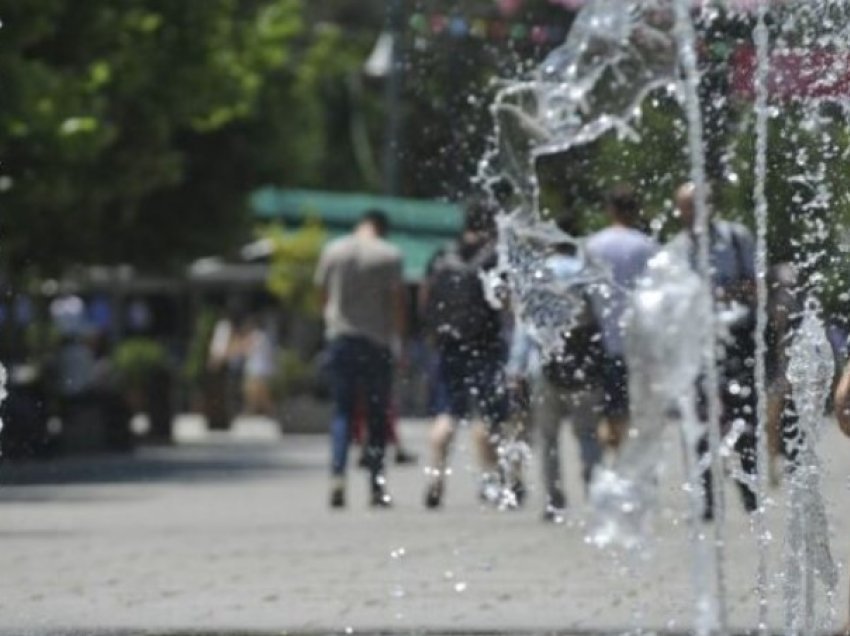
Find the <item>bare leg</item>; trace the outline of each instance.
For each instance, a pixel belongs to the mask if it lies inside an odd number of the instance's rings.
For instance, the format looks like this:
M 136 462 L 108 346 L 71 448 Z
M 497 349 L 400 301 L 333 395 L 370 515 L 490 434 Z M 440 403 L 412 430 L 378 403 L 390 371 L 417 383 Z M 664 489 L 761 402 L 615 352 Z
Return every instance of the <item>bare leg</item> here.
M 429 438 L 431 447 L 432 457 L 432 467 L 436 473 L 441 479 L 446 468 L 449 449 L 454 436 L 455 428 L 455 423 L 454 418 L 446 414 L 438 415 L 432 426 Z
M 498 440 L 494 439 L 487 425 L 483 422 L 479 421 L 475 421 L 472 427 L 472 433 L 478 456 L 480 466 L 483 472 L 496 472 L 498 469 L 498 459 L 497 448 Z
M 441 414 L 435 419 L 430 432 L 430 443 L 432 455 L 432 463 L 430 471 L 429 483 L 425 495 L 425 505 L 429 508 L 436 508 L 441 504 L 443 492 L 445 487 L 445 476 L 449 451 L 456 427 L 454 418 L 447 414 Z

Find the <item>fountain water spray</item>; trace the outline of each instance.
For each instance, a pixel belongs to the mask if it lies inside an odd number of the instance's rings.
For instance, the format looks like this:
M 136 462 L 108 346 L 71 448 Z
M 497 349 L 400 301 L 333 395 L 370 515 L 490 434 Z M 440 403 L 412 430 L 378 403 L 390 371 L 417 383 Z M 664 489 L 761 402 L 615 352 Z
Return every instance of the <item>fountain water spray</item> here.
M 670 420 L 679 420 L 692 517 L 696 517 L 702 499 L 697 479 L 709 461 L 716 489 L 714 536 L 709 543 L 692 524 L 698 633 L 728 632 L 724 559 L 725 525 L 722 457 L 730 452 L 737 430 L 721 440 L 717 346 L 723 327 L 712 293 L 709 213 L 694 4 L 692 0 L 590 0 L 581 9 L 564 44 L 552 51 L 529 78 L 502 83 L 491 108 L 496 128 L 495 143 L 480 164 L 479 179 L 488 189 L 506 181 L 512 191 L 499 222 L 499 267 L 493 277 L 506 287 L 517 322 L 534 336 L 546 356 L 556 355 L 564 344 L 563 333 L 575 322 L 581 291 L 594 284 L 611 284 L 608 272 L 585 257 L 582 240 L 565 234 L 541 217 L 536 165 L 541 156 L 566 152 L 612 132 L 627 140 L 640 140 L 634 121 L 646 96 L 661 89 L 680 100 L 688 126 L 688 150 L 695 195 L 698 276 L 670 248 L 661 253 L 634 294 L 627 342 L 629 365 L 641 370 L 629 378 L 634 428 L 614 468 L 600 472 L 591 495 L 597 507 L 593 538 L 599 545 L 644 546 L 655 496 L 655 477 L 664 457 L 662 433 Z M 767 632 L 768 593 L 766 509 L 767 494 L 766 393 L 767 204 L 768 126 L 774 89 L 782 91 L 783 74 L 771 68 L 774 55 L 790 45 L 802 22 L 815 24 L 814 35 L 803 37 L 796 47 L 825 46 L 835 53 L 833 68 L 811 81 L 803 100 L 808 116 L 801 126 L 818 130 L 822 103 L 838 103 L 850 114 L 846 101 L 835 100 L 846 74 L 840 67 L 850 40 L 850 3 L 843 0 L 792 1 L 770 6 L 772 27 L 778 34 L 773 52 L 768 34 L 768 0 L 756 1 L 754 90 L 756 147 L 753 168 L 756 233 L 756 428 L 759 472 L 754 484 L 760 506 L 753 521 L 760 555 L 757 574 L 759 631 Z M 819 578 L 829 590 L 834 583 L 834 570 L 826 542 L 826 518 L 819 490 L 819 465 L 811 447 L 817 437 L 809 433 L 802 437 L 799 467 L 794 471 L 788 525 L 787 627 L 791 633 L 814 626 L 814 579 Z M 787 177 L 812 190 L 801 210 L 827 209 L 833 199 L 826 182 L 824 163 L 813 165 L 803 149 L 797 159 L 802 174 Z M 545 261 L 555 244 L 572 243 L 582 267 L 567 284 L 546 274 Z M 707 458 L 698 459 L 693 448 L 700 431 L 693 404 L 697 377 L 707 398 L 710 451 Z M 664 306 L 673 317 L 685 306 L 701 318 L 699 334 L 684 333 L 674 320 L 650 320 Z M 789 370 L 797 401 L 818 402 L 802 385 L 801 368 L 818 360 L 798 352 L 795 371 Z M 811 314 L 795 340 L 795 346 L 820 351 Z M 810 268 L 823 257 L 814 255 L 802 264 Z M 803 559 L 798 572 L 792 568 L 793 554 Z M 812 236 L 821 236 L 824 228 L 812 222 Z M 714 573 L 713 585 L 705 582 L 708 569 Z M 669 330 L 660 338 L 658 324 Z
M 696 598 L 695 632 L 701 635 L 713 633 L 719 626 L 718 599 L 708 574 L 714 569 L 713 552 L 706 543 L 699 527 L 703 497 L 701 486 L 702 469 L 696 453 L 697 442 L 704 431 L 695 409 L 697 383 L 702 368 L 703 340 L 694 337 L 693 324 L 706 318 L 693 315 L 705 294 L 705 281 L 692 270 L 687 254 L 675 245 L 663 250 L 650 261 L 646 275 L 638 282 L 627 317 L 626 352 L 630 367 L 641 371 L 629 375 L 631 422 L 630 436 L 613 468 L 600 470 L 591 488 L 594 517 L 591 539 L 599 546 L 618 545 L 630 549 L 642 549 L 650 535 L 651 516 L 656 504 L 657 482 L 667 454 L 665 433 L 669 422 L 675 420 L 679 423 L 691 515 L 692 575 Z
M 788 377 L 792 385 L 793 395 L 799 417 L 799 432 L 795 442 L 796 459 L 788 481 L 789 494 L 786 527 L 786 561 L 785 568 L 786 634 L 813 634 L 818 626 L 816 622 L 816 581 L 822 583 L 830 593 L 834 592 L 839 574 L 830 552 L 827 515 L 820 487 L 822 468 L 816 449 L 824 420 L 823 411 L 834 373 L 833 355 L 814 301 L 806 303 L 802 322 L 789 349 Z
M 768 464 L 770 460 L 768 446 L 767 388 L 766 358 L 767 352 L 767 294 L 768 256 L 767 252 L 768 206 L 765 188 L 767 175 L 769 39 L 766 21 L 768 2 L 764 0 L 758 6 L 757 24 L 754 30 L 757 64 L 755 79 L 756 147 L 754 175 L 754 189 L 756 236 L 755 256 L 756 312 L 755 344 L 756 428 L 757 476 L 756 491 L 758 507 L 754 515 L 754 523 L 758 553 L 757 580 L 759 632 L 763 634 L 767 633 L 768 599 L 768 577 L 767 558 L 769 535 L 766 525 L 766 502 L 768 494 Z

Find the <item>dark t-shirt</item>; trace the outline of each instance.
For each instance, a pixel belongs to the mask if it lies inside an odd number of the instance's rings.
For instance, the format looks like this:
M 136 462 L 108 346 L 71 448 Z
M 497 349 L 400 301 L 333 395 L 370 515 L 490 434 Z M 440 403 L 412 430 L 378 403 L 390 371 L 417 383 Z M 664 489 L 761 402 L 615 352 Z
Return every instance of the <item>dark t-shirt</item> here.
M 463 342 L 477 344 L 501 341 L 501 314 L 487 302 L 480 274 L 496 266 L 498 258 L 493 241 L 472 243 L 456 240 L 443 247 L 430 261 L 426 270 L 429 292 L 428 303 L 425 309 L 425 324 L 440 342 Z

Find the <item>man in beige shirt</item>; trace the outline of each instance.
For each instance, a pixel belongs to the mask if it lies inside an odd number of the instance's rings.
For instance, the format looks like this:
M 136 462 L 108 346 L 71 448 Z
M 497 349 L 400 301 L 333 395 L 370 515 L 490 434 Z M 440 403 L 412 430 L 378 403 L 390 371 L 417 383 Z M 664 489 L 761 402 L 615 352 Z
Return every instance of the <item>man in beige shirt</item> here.
M 387 432 L 387 418 L 393 375 L 393 354 L 400 349 L 404 320 L 404 290 L 401 252 L 385 240 L 389 225 L 385 213 L 374 210 L 364 214 L 352 233 L 332 242 L 323 250 L 316 272 L 316 284 L 322 289 L 327 342 L 329 349 L 329 366 L 335 410 L 331 427 L 332 449 L 332 482 L 330 502 L 332 507 L 343 507 L 345 503 L 345 473 L 353 419 L 359 401 L 365 409 L 368 432 L 366 455 L 369 470 L 372 505 L 386 507 L 392 504 L 384 478 L 384 456 Z

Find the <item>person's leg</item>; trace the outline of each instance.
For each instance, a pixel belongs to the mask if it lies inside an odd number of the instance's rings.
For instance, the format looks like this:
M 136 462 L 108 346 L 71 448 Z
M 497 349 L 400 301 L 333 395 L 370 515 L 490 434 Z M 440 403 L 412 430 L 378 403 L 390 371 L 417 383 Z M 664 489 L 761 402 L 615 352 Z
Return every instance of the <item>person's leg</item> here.
M 415 464 L 418 460 L 418 455 L 407 448 L 401 440 L 399 430 L 399 419 L 396 405 L 391 401 L 388 409 L 387 418 L 388 423 L 387 444 L 395 447 L 395 463 L 400 465 L 407 464 Z
M 466 390 L 464 378 L 465 369 L 461 363 L 459 352 L 445 346 L 439 351 L 434 378 L 434 410 L 437 414 L 429 434 L 432 462 L 429 473 L 429 480 L 425 496 L 425 505 L 429 508 L 436 508 L 441 504 L 444 491 L 448 457 L 458 418 L 466 415 Z
M 541 441 L 541 452 L 543 480 L 547 495 L 546 506 L 546 514 L 551 509 L 563 509 L 566 505 L 561 472 L 559 445 L 561 422 L 565 405 L 562 396 L 557 387 L 544 377 L 540 376 L 534 379 L 532 397 L 532 415 L 534 427 L 538 429 Z
M 498 429 L 493 429 L 489 422 L 477 419 L 472 423 L 471 430 L 478 460 L 482 472 L 490 474 L 498 472 L 498 440 L 499 434 Z
M 467 377 L 469 381 L 468 390 L 483 421 L 476 423 L 473 432 L 483 476 L 483 496 L 488 501 L 492 500 L 486 493 L 494 482 L 501 487 L 507 487 L 513 494 L 513 501 L 499 499 L 498 504 L 511 506 L 523 504 L 526 493 L 522 478 L 523 466 L 522 451 L 515 446 L 522 441 L 509 424 L 510 406 L 506 380 L 504 374 L 504 353 L 501 341 L 482 344 L 470 354 Z M 500 446 L 505 454 L 500 457 Z
M 755 489 L 755 483 L 757 479 L 757 454 L 755 429 L 756 425 L 755 416 L 756 408 L 755 379 L 753 375 L 746 373 L 724 382 L 721 394 L 723 413 L 722 431 L 732 431 L 734 423 L 744 423 L 745 428 L 737 439 L 734 447 L 739 456 L 740 464 L 746 481 L 735 480 L 746 512 L 754 512 L 758 504 Z M 734 386 L 742 387 L 737 391 L 731 391 Z
M 344 506 L 344 478 L 346 467 L 352 420 L 356 401 L 357 385 L 353 367 L 353 353 L 351 343 L 348 339 L 340 338 L 330 344 L 331 351 L 329 361 L 332 394 L 334 403 L 334 416 L 331 424 L 332 468 L 333 481 L 332 492 L 332 506 Z
M 437 416 L 434 421 L 429 435 L 429 439 L 432 452 L 432 468 L 435 474 L 441 478 L 446 470 L 447 463 L 450 445 L 453 440 L 455 429 L 455 418 L 449 413 L 444 413 Z
M 767 417 L 766 430 L 769 459 L 768 472 L 770 485 L 774 487 L 779 485 L 781 471 L 777 465 L 782 461 L 782 433 L 783 413 L 785 406 L 785 397 L 787 389 L 787 382 L 783 377 L 773 379 L 769 384 L 767 394 Z
M 392 385 L 392 356 L 389 349 L 364 341 L 361 345 L 362 376 L 365 387 L 366 420 L 368 427 L 367 447 L 366 452 L 373 488 L 383 482 L 384 462 L 388 425 L 388 415 Z
M 619 357 L 607 357 L 603 363 L 603 381 L 604 401 L 603 410 L 604 414 L 603 441 L 612 450 L 617 451 L 626 435 L 629 427 L 628 380 L 627 371 L 624 358 Z
M 739 455 L 742 469 L 745 476 L 749 479 L 755 482 L 757 478 L 757 459 L 756 436 L 752 431 L 746 431 L 738 439 L 735 447 Z M 752 484 L 738 481 L 738 485 L 744 507 L 747 512 L 752 512 L 756 510 L 758 506 L 757 496 Z
M 713 496 L 713 482 L 710 464 L 702 473 L 702 484 L 704 499 L 703 520 L 708 521 L 712 520 L 714 516 L 713 505 L 714 501 Z M 697 455 L 700 462 L 709 452 L 709 443 L 707 434 L 699 439 L 697 446 Z
M 602 461 L 603 450 L 598 437 L 598 432 L 603 396 L 600 389 L 592 388 L 573 392 L 570 396 L 569 403 L 570 415 L 573 427 L 573 432 L 578 442 L 582 469 L 582 478 L 586 493 L 590 483 L 595 467 Z

